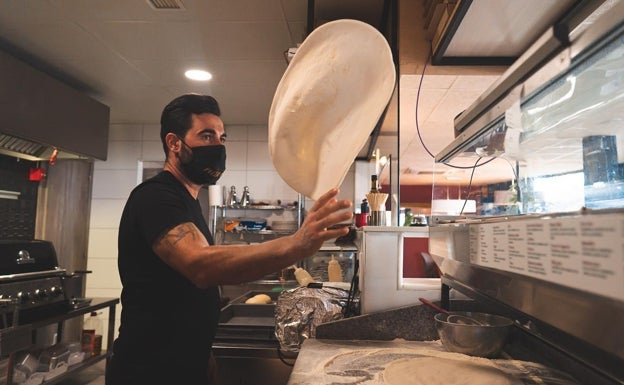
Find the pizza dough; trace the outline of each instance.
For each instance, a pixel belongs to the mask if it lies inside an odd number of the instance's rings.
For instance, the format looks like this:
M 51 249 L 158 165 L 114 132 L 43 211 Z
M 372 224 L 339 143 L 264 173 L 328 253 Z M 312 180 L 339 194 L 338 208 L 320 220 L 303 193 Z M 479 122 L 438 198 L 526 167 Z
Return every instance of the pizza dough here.
M 258 294 L 248 299 L 244 302 L 247 304 L 270 304 L 272 301 L 271 297 L 266 294 Z
M 355 157 L 367 141 L 388 103 L 395 87 L 396 73 L 391 51 L 384 36 L 369 24 L 354 20 L 338 20 L 324 24 L 313 31 L 298 49 L 282 78 L 275 93 L 269 116 L 269 150 L 274 166 L 284 181 L 297 192 L 315 200 L 331 188 L 340 186 Z
M 393 385 L 470 385 L 478 384 L 499 385 L 522 385 L 521 381 L 512 377 L 494 366 L 468 360 L 447 359 L 439 357 L 418 357 L 396 360 L 387 365 L 383 373 L 384 384 Z

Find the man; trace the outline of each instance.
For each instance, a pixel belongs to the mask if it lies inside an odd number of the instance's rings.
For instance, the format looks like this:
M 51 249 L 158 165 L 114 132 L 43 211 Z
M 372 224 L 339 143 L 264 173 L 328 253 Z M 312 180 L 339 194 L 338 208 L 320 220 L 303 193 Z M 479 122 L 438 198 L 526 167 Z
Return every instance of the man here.
M 254 245 L 215 245 L 202 215 L 197 196 L 202 185 L 215 183 L 225 169 L 225 132 L 217 101 L 210 96 L 190 94 L 178 97 L 164 108 L 161 118 L 161 138 L 166 156 L 164 171 L 135 188 L 127 201 L 120 224 L 118 246 L 119 250 L 118 265 L 123 286 L 121 324 L 106 378 L 107 385 L 162 384 L 206 385 L 211 383 L 209 368 L 210 352 L 218 321 L 219 311 L 218 285 L 247 282 L 276 271 L 316 252 L 324 241 L 345 235 L 347 228 L 330 229 L 331 225 L 351 219 L 350 202 L 336 200 L 337 190 L 332 189 L 315 202 L 298 231 L 293 235 Z

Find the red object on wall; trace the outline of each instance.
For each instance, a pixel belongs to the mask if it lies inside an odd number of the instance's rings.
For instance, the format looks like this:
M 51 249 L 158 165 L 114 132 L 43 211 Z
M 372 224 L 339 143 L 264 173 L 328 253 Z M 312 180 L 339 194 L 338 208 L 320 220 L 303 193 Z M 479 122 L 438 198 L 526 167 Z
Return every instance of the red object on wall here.
M 42 168 L 35 167 L 31 167 L 29 170 L 29 181 L 35 181 L 39 182 L 44 180 L 45 178 L 45 170 Z
M 403 278 L 428 278 L 426 271 L 425 262 L 421 254 L 423 252 L 428 252 L 428 238 L 406 237 L 404 239 L 403 254 Z

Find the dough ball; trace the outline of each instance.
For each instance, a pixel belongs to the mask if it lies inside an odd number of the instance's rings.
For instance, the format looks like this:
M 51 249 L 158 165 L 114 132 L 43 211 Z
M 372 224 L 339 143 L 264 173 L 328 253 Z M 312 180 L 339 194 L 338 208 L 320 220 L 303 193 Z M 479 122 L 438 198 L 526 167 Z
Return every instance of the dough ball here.
M 246 304 L 270 304 L 272 301 L 271 297 L 266 294 L 258 294 L 250 298 L 245 301 Z

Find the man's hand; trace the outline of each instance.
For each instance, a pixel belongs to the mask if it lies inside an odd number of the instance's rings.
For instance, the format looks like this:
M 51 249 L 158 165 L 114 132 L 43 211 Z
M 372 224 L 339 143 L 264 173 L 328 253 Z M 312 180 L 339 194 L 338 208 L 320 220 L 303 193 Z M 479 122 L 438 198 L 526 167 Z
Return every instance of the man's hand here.
M 305 257 L 315 253 L 322 245 L 325 241 L 346 235 L 349 231 L 348 226 L 331 228 L 333 226 L 351 219 L 353 215 L 351 211 L 344 211 L 352 206 L 351 202 L 347 200 L 337 200 L 336 197 L 339 193 L 339 189 L 331 189 L 318 199 L 312 208 L 308 213 L 301 227 L 293 236 L 300 257 Z

